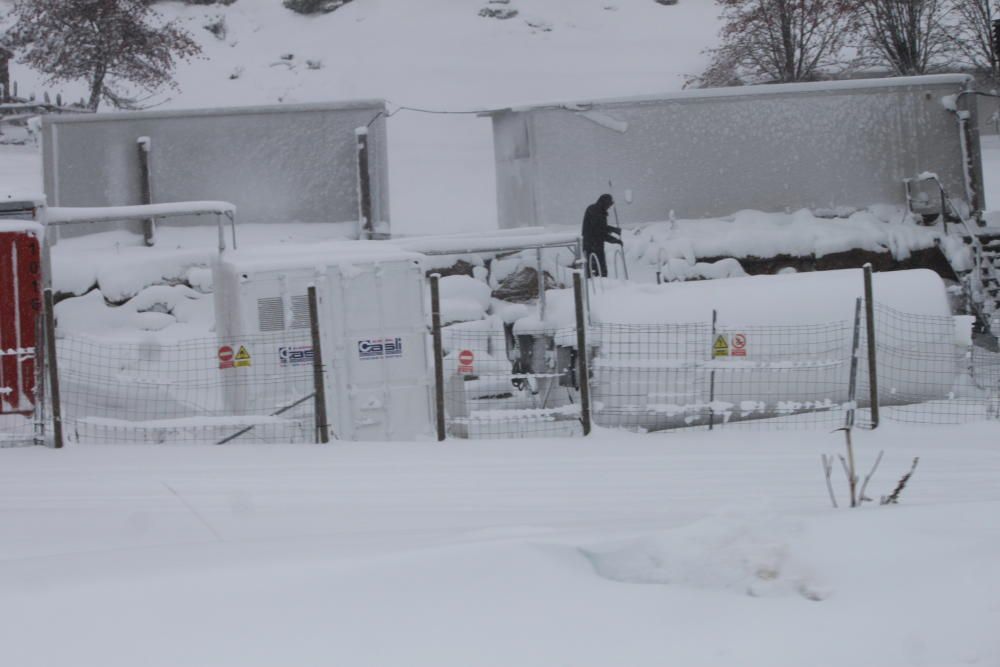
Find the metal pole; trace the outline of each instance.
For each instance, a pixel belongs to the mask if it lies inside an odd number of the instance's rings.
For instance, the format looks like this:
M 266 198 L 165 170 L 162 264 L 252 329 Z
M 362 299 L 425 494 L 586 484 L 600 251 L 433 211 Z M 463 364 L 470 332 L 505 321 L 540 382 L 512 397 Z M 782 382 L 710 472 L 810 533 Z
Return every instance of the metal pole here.
M 315 285 L 309 285 L 308 290 L 308 297 L 310 309 L 310 325 L 313 353 L 314 404 L 315 425 L 317 439 L 319 443 L 325 444 L 329 442 L 329 430 L 325 392 L 325 381 L 322 358 L 317 291 Z
M 587 322 L 590 323 L 590 277 L 587 253 L 585 251 L 582 241 L 582 237 L 578 237 L 576 246 L 577 250 L 577 268 L 583 271 L 583 281 L 585 292 L 585 302 L 587 317 Z
M 715 377 L 715 371 L 714 369 L 710 371 L 709 404 L 709 430 L 713 430 L 714 426 L 714 413 Z M 712 314 L 711 336 L 710 357 L 711 362 L 714 362 L 715 355 L 714 350 L 717 328 L 717 310 L 713 309 Z
M 357 167 L 360 239 L 373 239 L 375 231 L 372 216 L 372 208 L 371 187 L 369 169 L 369 154 L 368 131 L 367 127 L 360 127 L 355 130 L 357 146 Z
M 872 266 L 869 262 L 863 266 L 864 274 L 864 285 L 866 312 L 866 336 L 868 351 L 868 360 L 870 399 L 871 426 L 872 430 L 879 426 L 879 402 L 877 376 L 876 343 L 872 275 Z
M 543 262 L 543 253 L 542 248 L 536 248 L 537 286 L 539 297 L 538 298 L 539 321 L 544 322 L 546 311 L 545 282 L 545 278 Z
M 975 94 L 968 95 L 974 101 L 965 105 L 972 108 L 956 109 L 956 116 L 958 120 L 966 194 L 969 207 L 972 211 L 972 215 L 981 225 L 985 224 L 982 219 L 981 212 L 983 208 L 981 198 L 983 180 L 977 153 L 978 143 L 978 127 L 973 127 L 969 121 L 975 108 Z M 966 83 L 965 92 L 974 94 L 974 83 Z M 959 94 L 958 101 L 963 96 Z
M 584 298 L 581 271 L 575 271 L 573 276 L 576 318 L 577 340 L 577 374 L 580 393 L 581 411 L 581 420 L 584 436 L 589 435 L 591 431 L 591 414 L 588 354 L 586 336 L 586 320 L 584 310 Z
M 140 179 L 142 204 L 153 204 L 153 199 L 150 160 L 151 156 L 151 139 L 147 137 L 140 137 L 137 142 L 140 170 Z M 142 229 L 145 246 L 153 246 L 155 242 L 155 218 L 147 218 L 142 221 Z
M 439 286 L 440 274 L 432 274 L 430 278 L 433 346 L 435 382 L 435 412 L 437 437 L 438 441 L 444 441 L 446 436 L 444 388 L 443 349 L 442 341 Z
M 51 288 L 46 288 L 44 292 L 45 342 L 49 379 L 49 385 L 52 407 L 53 433 L 54 437 L 53 444 L 56 449 L 63 448 L 63 431 L 60 388 L 58 375 L 53 295 Z

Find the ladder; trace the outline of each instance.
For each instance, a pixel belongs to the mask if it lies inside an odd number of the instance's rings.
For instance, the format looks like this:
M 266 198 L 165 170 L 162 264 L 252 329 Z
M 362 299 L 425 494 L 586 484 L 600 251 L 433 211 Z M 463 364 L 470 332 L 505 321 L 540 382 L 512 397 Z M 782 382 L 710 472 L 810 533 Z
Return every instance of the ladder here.
M 940 209 L 938 213 L 944 233 L 959 236 L 970 249 L 972 256 L 972 267 L 956 266 L 950 256 L 946 256 L 960 282 L 971 313 L 976 316 L 979 329 L 982 333 L 996 335 L 1000 330 L 1000 239 L 989 240 L 985 246 L 975 231 L 969 215 L 956 205 L 937 176 L 926 172 L 914 178 L 904 179 L 908 209 L 912 214 L 927 216 L 927 212 L 914 210 L 914 205 L 919 202 L 914 195 L 914 184 L 931 183 L 940 197 Z M 957 233 L 949 231 L 948 222 L 958 228 Z

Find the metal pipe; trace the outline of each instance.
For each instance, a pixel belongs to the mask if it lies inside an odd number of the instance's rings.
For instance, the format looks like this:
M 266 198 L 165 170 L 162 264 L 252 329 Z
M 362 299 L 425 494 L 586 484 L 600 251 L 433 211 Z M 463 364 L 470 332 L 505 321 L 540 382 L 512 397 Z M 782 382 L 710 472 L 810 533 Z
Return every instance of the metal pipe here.
M 592 417 L 590 401 L 589 370 L 586 330 L 586 319 L 584 311 L 584 302 L 582 278 L 580 272 L 576 271 L 573 278 L 577 337 L 577 373 L 581 404 L 581 422 L 584 436 L 589 435 L 592 427 L 591 421 Z
M 438 441 L 444 441 L 446 436 L 444 382 L 443 361 L 443 347 L 441 325 L 441 317 L 439 283 L 440 274 L 432 274 L 430 278 L 432 326 L 435 385 L 435 416 L 437 437 Z
M 866 334 L 868 354 L 870 406 L 872 429 L 878 428 L 880 419 L 877 374 L 875 323 L 873 292 L 872 267 L 871 263 L 867 263 L 863 266 L 864 274 L 864 283 L 866 314 Z
M 63 447 L 63 430 L 60 389 L 58 372 L 53 295 L 51 288 L 46 288 L 44 292 L 45 343 L 46 355 L 49 377 L 49 391 L 51 398 L 53 429 L 54 438 L 53 443 L 54 448 L 58 449 Z
M 325 377 L 322 358 L 322 354 L 317 291 L 315 285 L 310 285 L 307 290 L 310 312 L 310 330 L 313 353 L 313 376 L 315 403 L 314 412 L 317 441 L 321 444 L 329 443 L 329 430 L 325 391 Z

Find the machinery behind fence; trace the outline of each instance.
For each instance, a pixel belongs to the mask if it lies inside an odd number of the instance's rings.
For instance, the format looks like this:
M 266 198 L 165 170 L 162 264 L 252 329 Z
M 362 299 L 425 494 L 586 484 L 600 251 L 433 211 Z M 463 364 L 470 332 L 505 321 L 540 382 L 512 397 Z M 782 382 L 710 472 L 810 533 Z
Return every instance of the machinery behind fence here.
M 442 399 L 447 436 L 460 438 L 576 435 L 589 426 L 583 415 L 580 378 L 588 377 L 592 419 L 595 426 L 645 432 L 683 428 L 834 429 L 849 423 L 861 427 L 876 427 L 879 418 L 900 422 L 952 424 L 1000 416 L 1000 355 L 956 340 L 956 320 L 951 317 L 907 314 L 873 302 L 871 328 L 860 298 L 854 320 L 819 324 L 768 326 L 719 326 L 719 319 L 700 323 L 650 324 L 595 323 L 586 327 L 586 356 L 580 356 L 575 329 L 561 329 L 517 335 L 508 327 L 491 331 L 459 326 L 445 328 L 439 362 L 442 369 Z
M 645 432 L 681 429 L 834 429 L 850 423 L 863 428 L 876 425 L 875 406 L 883 421 L 943 424 L 998 418 L 1000 409 L 1000 355 L 958 338 L 953 317 L 913 315 L 873 302 L 871 328 L 860 298 L 852 320 L 807 325 L 735 326 L 720 313 L 706 322 L 659 324 L 586 323 L 584 288 L 577 288 L 576 325 L 547 328 L 540 321 L 528 326 L 492 320 L 432 327 L 440 435 L 452 438 L 509 438 L 582 436 L 591 426 Z M 318 359 L 313 344 L 320 332 L 301 329 L 243 335 L 230 341 L 217 337 L 169 342 L 150 334 L 149 341 L 122 341 L 68 336 L 57 340 L 58 386 L 55 391 L 67 437 L 78 442 L 209 443 L 252 442 L 309 443 L 323 441 L 326 419 L 317 413 L 317 387 L 337 387 L 338 363 Z M 5 408 L 0 427 L 4 439 L 38 440 L 39 409 L 28 409 L 22 395 L 19 414 Z M 31 349 L 2 350 L 5 384 L 17 368 L 45 379 Z M 0 399 L 10 409 L 13 393 L 7 390 Z M 23 376 L 17 387 L 36 387 Z M 310 322 L 320 326 L 310 307 Z

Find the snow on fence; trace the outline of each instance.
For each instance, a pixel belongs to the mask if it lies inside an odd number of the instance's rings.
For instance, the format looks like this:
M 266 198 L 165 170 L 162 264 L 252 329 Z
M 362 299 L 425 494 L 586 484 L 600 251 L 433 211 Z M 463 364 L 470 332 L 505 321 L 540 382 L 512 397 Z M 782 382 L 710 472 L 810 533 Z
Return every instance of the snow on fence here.
M 281 443 L 314 441 L 313 367 L 310 358 L 295 352 L 309 348 L 309 330 L 302 334 L 258 334 L 223 343 L 214 337 L 169 343 L 154 340 L 121 342 L 73 336 L 58 341 L 59 369 L 65 427 L 70 438 L 79 442 L 222 443 L 227 441 Z M 259 372 L 265 366 L 281 372 Z

